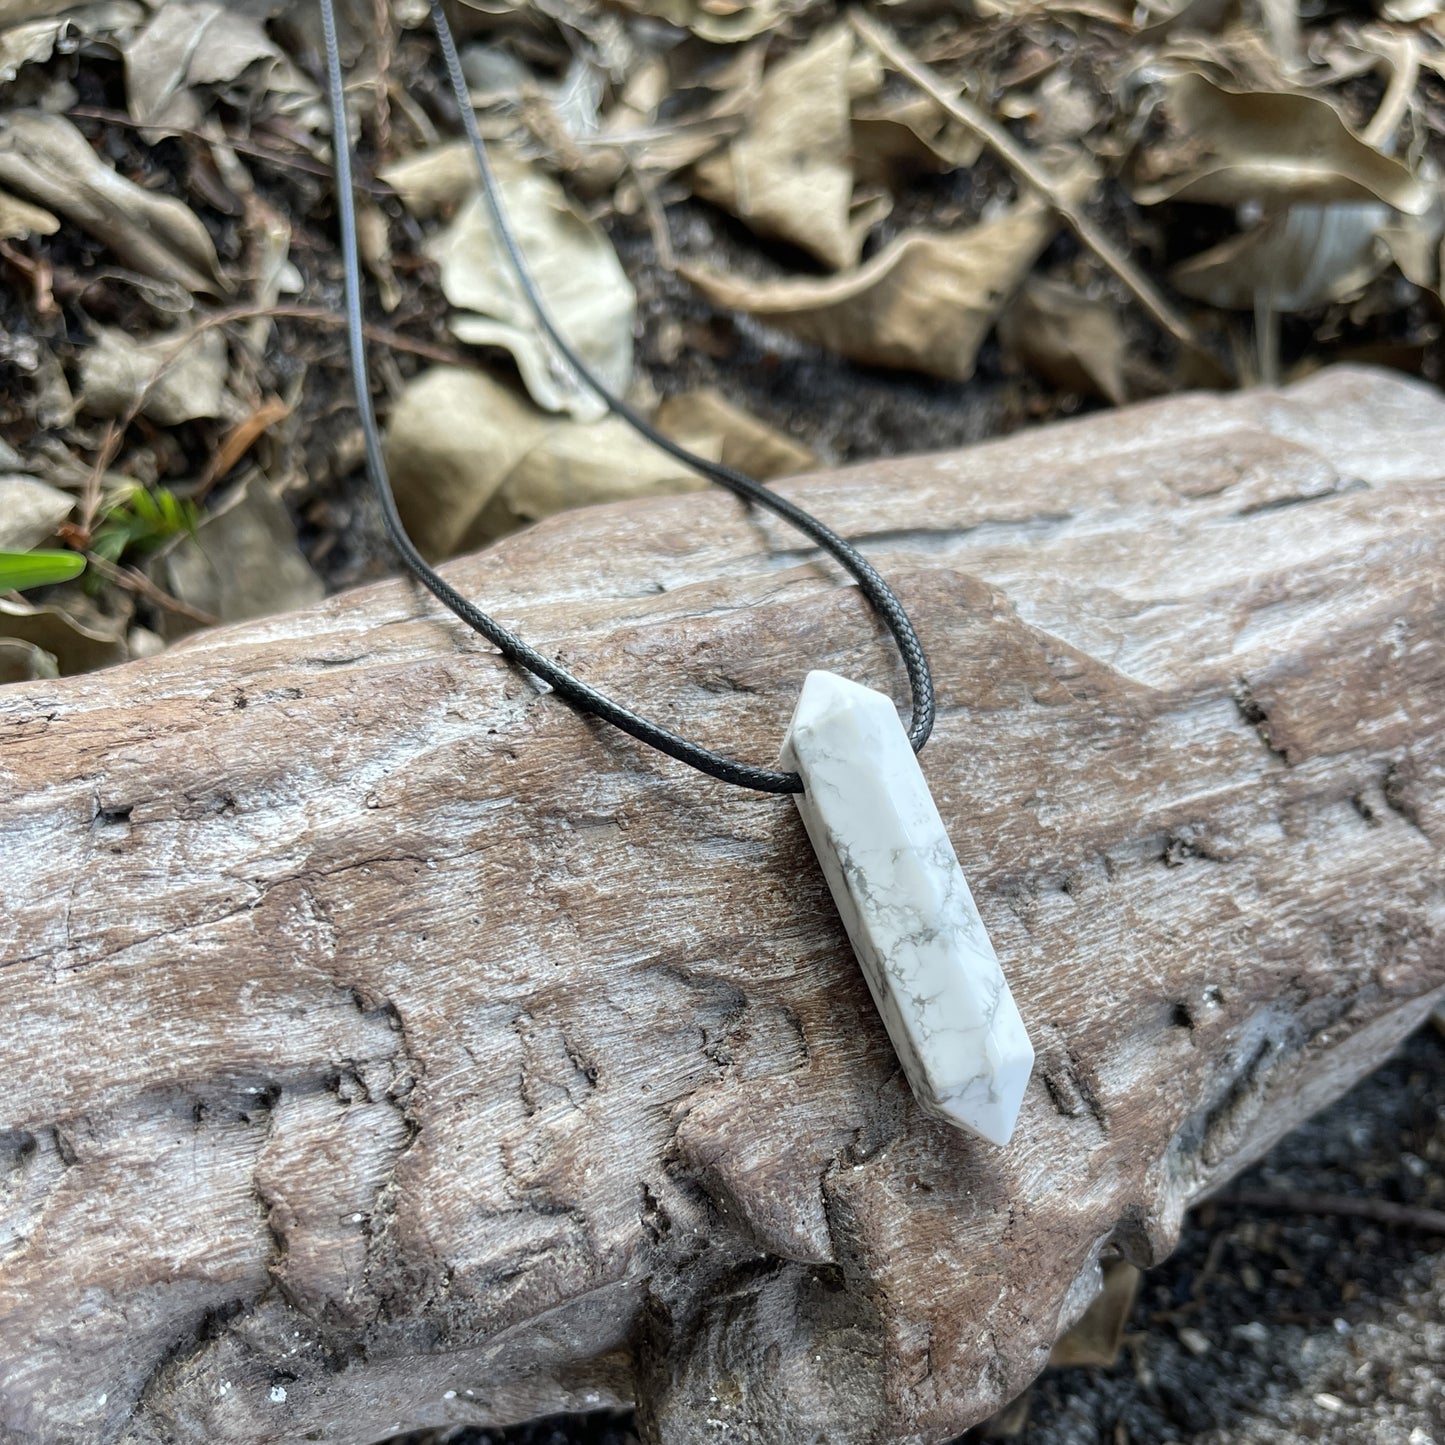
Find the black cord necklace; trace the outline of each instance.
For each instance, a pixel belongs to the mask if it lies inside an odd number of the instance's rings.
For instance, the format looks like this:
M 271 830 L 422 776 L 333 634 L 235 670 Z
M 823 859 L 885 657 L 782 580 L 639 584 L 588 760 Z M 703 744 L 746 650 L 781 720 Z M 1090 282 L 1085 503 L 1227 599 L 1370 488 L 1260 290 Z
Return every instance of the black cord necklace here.
M 735 761 L 690 741 L 617 703 L 563 669 L 464 598 L 426 563 L 405 531 L 392 492 L 371 397 L 363 330 L 362 290 L 349 137 L 334 1 L 321 0 L 331 106 L 351 370 L 364 442 L 367 471 L 379 501 L 387 533 L 409 571 L 447 607 L 518 666 L 540 678 L 579 710 L 599 717 L 662 752 L 724 782 L 767 793 L 800 793 L 804 783 L 797 772 L 766 769 Z M 478 166 L 493 225 L 539 326 L 580 380 L 613 412 L 660 449 L 746 500 L 774 512 L 831 554 L 852 576 L 895 638 L 909 677 L 913 712 L 907 739 L 915 752 L 922 749 L 932 729 L 935 709 L 933 685 L 924 651 L 904 608 L 875 568 L 843 539 L 805 511 L 737 470 L 699 456 L 664 435 L 601 382 L 553 323 L 509 223 L 477 122 L 453 37 L 440 0 L 431 0 L 431 15 L 461 117 Z
M 588 389 L 652 443 L 745 500 L 773 511 L 817 543 L 853 576 L 898 643 L 910 679 L 914 713 L 907 733 L 891 698 L 827 671 L 809 672 L 782 747 L 782 771 L 754 767 L 723 757 L 633 713 L 574 677 L 468 602 L 424 562 L 404 530 L 390 488 L 370 396 L 363 340 L 360 273 L 343 84 L 332 0 L 322 0 L 332 105 L 352 369 L 368 467 L 391 538 L 411 572 L 462 620 L 579 709 L 604 719 L 658 750 L 722 781 L 764 792 L 792 794 L 914 1095 L 924 1109 L 995 1144 L 1008 1143 L 1034 1061 L 1031 1044 L 917 759 L 933 725 L 934 699 L 929 669 L 915 631 L 895 595 L 867 560 L 812 516 L 740 472 L 697 456 L 663 435 L 601 383 L 554 327 L 506 217 L 440 0 L 431 0 L 432 17 L 458 105 L 478 165 L 493 225 L 542 330 Z

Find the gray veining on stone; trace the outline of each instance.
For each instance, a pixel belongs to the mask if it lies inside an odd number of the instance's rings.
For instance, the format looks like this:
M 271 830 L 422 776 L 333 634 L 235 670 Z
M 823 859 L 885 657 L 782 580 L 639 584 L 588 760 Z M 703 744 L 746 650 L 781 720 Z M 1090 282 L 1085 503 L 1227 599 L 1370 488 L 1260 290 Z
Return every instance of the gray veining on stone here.
M 1035 1057 L 1028 1035 L 903 725 L 890 698 L 829 672 L 809 672 L 782 750 L 781 765 L 800 773 L 806 790 L 794 798 L 883 1021 L 922 1108 L 1001 1146 L 1009 1141 Z

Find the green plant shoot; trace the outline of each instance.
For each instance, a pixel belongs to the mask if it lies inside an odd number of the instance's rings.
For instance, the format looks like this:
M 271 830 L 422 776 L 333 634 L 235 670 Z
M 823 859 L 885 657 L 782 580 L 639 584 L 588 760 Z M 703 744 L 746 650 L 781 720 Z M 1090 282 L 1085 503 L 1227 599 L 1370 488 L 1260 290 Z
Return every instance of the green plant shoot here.
M 153 492 L 137 485 L 119 499 L 105 515 L 95 533 L 92 543 L 92 551 L 106 562 L 117 563 L 126 552 L 151 552 L 179 534 L 194 532 L 199 519 L 199 511 L 194 502 L 179 498 L 168 489 L 160 488 Z
M 85 559 L 73 551 L 33 551 L 28 553 L 0 552 L 0 593 L 54 584 L 70 580 L 79 575 L 85 568 Z

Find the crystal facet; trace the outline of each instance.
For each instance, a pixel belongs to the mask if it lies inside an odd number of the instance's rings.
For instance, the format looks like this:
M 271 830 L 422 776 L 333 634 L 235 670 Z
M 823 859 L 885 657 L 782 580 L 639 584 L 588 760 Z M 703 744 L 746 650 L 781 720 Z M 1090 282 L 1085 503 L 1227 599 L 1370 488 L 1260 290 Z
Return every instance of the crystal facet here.
M 828 672 L 808 673 L 782 752 L 781 766 L 799 772 L 806 791 L 793 795 L 868 984 L 915 1095 L 925 1110 L 1001 1146 L 1010 1140 L 1033 1062 L 1032 1046 L 906 732 L 889 697 Z

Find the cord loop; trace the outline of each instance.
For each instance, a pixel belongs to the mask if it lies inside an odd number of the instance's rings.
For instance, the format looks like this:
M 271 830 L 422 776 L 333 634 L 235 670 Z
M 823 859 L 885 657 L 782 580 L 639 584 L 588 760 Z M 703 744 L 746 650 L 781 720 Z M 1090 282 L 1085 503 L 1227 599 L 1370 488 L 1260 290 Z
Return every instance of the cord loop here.
M 351 156 L 334 0 L 321 0 L 332 117 L 351 370 L 369 475 L 379 501 L 387 534 L 410 572 L 466 624 L 497 647 L 513 663 L 540 678 L 580 711 L 597 716 L 659 751 L 721 781 L 766 793 L 781 794 L 803 791 L 798 774 L 743 764 L 694 743 L 626 708 L 569 673 L 464 598 L 423 559 L 404 528 L 391 488 L 371 395 L 365 349 L 362 292 Z M 431 0 L 431 15 L 461 117 L 479 169 L 483 190 L 496 232 L 541 329 L 583 383 L 615 414 L 657 447 L 748 502 L 770 510 L 815 542 L 847 570 L 894 637 L 907 670 L 912 694 L 911 746 L 919 752 L 932 730 L 935 708 L 933 684 L 921 643 L 901 603 L 870 562 L 820 521 L 744 473 L 697 455 L 665 436 L 597 377 L 553 323 L 510 224 L 475 115 L 454 39 L 440 0 Z

